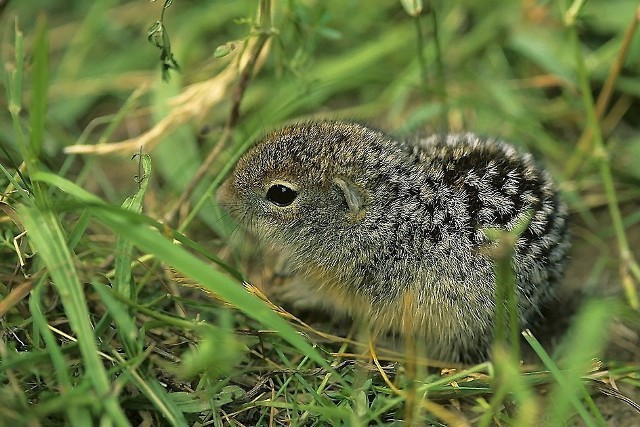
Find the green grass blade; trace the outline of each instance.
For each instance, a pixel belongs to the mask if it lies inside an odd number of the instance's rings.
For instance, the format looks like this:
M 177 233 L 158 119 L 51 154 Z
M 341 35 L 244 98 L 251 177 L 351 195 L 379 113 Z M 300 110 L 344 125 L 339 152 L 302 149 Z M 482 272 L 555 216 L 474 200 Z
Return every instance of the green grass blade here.
M 29 307 L 34 323 L 34 327 L 38 328 L 40 335 L 44 341 L 49 356 L 53 365 L 56 376 L 60 385 L 59 387 L 60 393 L 63 396 L 71 391 L 73 387 L 71 379 L 71 374 L 68 369 L 68 364 L 53 334 L 49 328 L 41 307 L 42 291 L 46 281 L 47 277 L 43 277 L 34 288 L 29 303 Z M 91 419 L 88 409 L 77 405 L 68 405 L 66 408 L 66 413 L 70 424 L 76 426 L 88 425 L 86 423 Z
M 558 387 L 556 388 L 559 399 L 550 399 L 555 408 L 554 414 L 550 419 L 549 425 L 560 425 L 564 426 L 567 420 L 569 407 L 572 406 L 583 420 L 586 426 L 591 427 L 596 425 L 581 401 L 575 390 L 571 386 L 571 382 L 566 373 L 561 370 L 547 353 L 542 346 L 528 330 L 522 333 L 526 340 L 553 376 L 557 383 Z
M 23 186 L 20 182 L 18 182 L 10 172 L 0 163 L 0 170 L 5 176 L 9 182 L 18 192 L 22 198 L 23 202 L 33 202 L 32 196 L 29 193 Z
M 188 425 L 185 419 L 182 411 L 177 404 L 156 379 L 145 378 L 143 381 L 141 377 L 137 382 L 139 388 L 158 410 L 162 412 L 166 419 L 174 426 L 186 427 Z
M 114 298 L 106 287 L 98 282 L 92 281 L 91 283 L 96 292 L 107 309 L 110 316 L 114 322 L 119 335 L 122 340 L 128 355 L 132 357 L 140 353 L 142 349 L 142 343 L 138 341 L 138 330 L 128 309 L 121 304 L 118 300 Z
M 118 235 L 116 243 L 115 258 L 115 266 L 114 289 L 118 292 L 134 301 L 136 300 L 135 288 L 131 285 L 131 265 L 133 248 L 130 242 L 122 235 Z M 151 160 L 149 155 L 140 153 L 138 159 L 140 163 L 138 177 L 139 187 L 135 194 L 124 201 L 122 208 L 134 212 L 138 213 L 142 212 L 142 205 L 145 192 L 146 191 L 151 173 Z
M 39 18 L 34 55 L 32 83 L 32 100 L 30 114 L 31 133 L 30 138 L 31 153 L 36 159 L 39 155 L 44 141 L 44 136 L 49 84 L 49 71 L 48 56 L 49 44 L 47 34 L 47 25 L 43 14 Z
M 88 213 L 84 209 L 80 216 L 69 234 L 68 243 L 69 250 L 73 251 L 80 240 L 84 234 L 89 223 L 90 217 Z
M 606 424 L 602 416 L 595 406 L 584 386 L 581 378 L 591 369 L 594 357 L 601 353 L 606 341 L 612 317 L 619 311 L 615 305 L 609 301 L 592 301 L 585 306 L 577 316 L 562 348 L 564 355 L 560 358 L 562 365 L 568 367 L 562 371 L 532 335 L 525 332 L 524 337 L 556 380 L 556 384 L 550 395 L 550 400 L 553 404 L 548 418 L 556 425 L 563 425 L 570 418 L 570 407 L 574 408 L 587 425 L 602 425 Z M 585 400 L 596 420 L 591 417 L 581 400 Z
M 60 225 L 53 211 L 30 208 L 22 206 L 18 210 L 28 233 L 29 238 L 47 268 L 64 307 L 71 328 L 77 339 L 85 366 L 85 373 L 90 379 L 97 393 L 101 396 L 104 407 L 114 424 L 121 426 L 127 426 L 128 422 L 115 396 L 111 394 L 110 385 L 105 369 L 99 356 L 93 330 L 91 326 L 83 288 L 78 277 L 72 255 L 66 244 L 66 240 Z
M 561 349 L 563 353 L 559 359 L 566 368 L 566 384 L 558 384 L 551 393 L 550 397 L 553 402 L 563 403 L 568 407 L 564 398 L 567 388 L 571 389 L 580 397 L 586 401 L 600 425 L 605 425 L 606 423 L 587 392 L 581 378 L 593 368 L 593 360 L 602 353 L 610 329 L 610 325 L 614 314 L 618 312 L 615 305 L 608 301 L 594 301 L 589 302 L 578 314 Z M 556 419 L 562 419 L 566 414 L 562 411 L 567 410 L 559 404 L 555 404 L 553 413 L 558 412 Z
M 34 98 L 31 108 L 31 130 L 29 137 L 25 137 L 22 127 L 22 119 L 20 115 L 22 110 L 22 88 L 24 65 L 24 37 L 18 27 L 17 20 L 15 30 L 16 68 L 9 73 L 11 83 L 8 88 L 9 96 L 9 110 L 11 114 L 15 137 L 18 141 L 21 155 L 29 173 L 35 173 L 39 168 L 38 154 L 41 147 L 44 133 L 44 122 L 46 114 L 46 109 L 48 81 L 48 42 L 45 21 L 41 18 L 38 22 L 37 34 L 34 43 L 34 56 L 32 84 L 34 88 Z M 46 206 L 50 205 L 48 195 L 37 183 L 33 188 L 36 203 Z M 38 95 L 43 99 L 37 99 Z
M 104 204 L 103 200 L 87 191 L 70 181 L 52 173 L 42 171 L 38 171 L 31 176 L 32 181 L 39 182 L 45 182 L 55 186 L 85 203 L 94 204 Z

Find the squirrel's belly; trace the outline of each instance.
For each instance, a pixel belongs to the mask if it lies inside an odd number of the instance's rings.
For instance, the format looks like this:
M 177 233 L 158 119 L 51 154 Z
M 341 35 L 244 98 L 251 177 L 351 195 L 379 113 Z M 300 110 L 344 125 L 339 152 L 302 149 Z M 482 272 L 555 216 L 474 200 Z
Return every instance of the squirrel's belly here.
M 493 329 L 493 305 L 490 300 L 480 305 L 459 301 L 435 300 L 435 298 L 424 298 L 424 295 L 413 295 L 408 291 L 401 299 L 381 307 L 369 307 L 369 312 L 364 314 L 370 318 L 372 330 L 379 332 L 389 331 L 396 332 L 405 337 L 410 336 L 415 340 L 421 340 L 424 344 L 424 348 L 427 357 L 443 360 L 458 361 L 462 358 L 466 360 L 474 360 L 477 356 L 486 354 L 490 345 Z
M 333 311 L 346 313 L 353 317 L 364 320 L 368 324 L 373 336 L 380 336 L 389 332 L 405 337 L 410 336 L 414 339 L 423 342 L 427 357 L 435 359 L 452 361 L 473 360 L 487 353 L 492 337 L 494 304 L 491 298 L 459 291 L 457 297 L 430 294 L 423 282 L 394 297 L 383 300 L 374 300 L 370 297 L 353 291 L 353 285 L 340 280 L 337 276 L 329 272 L 313 269 L 305 273 L 316 283 L 317 290 L 322 296 L 322 305 Z M 455 289 L 461 286 L 440 283 L 435 288 Z

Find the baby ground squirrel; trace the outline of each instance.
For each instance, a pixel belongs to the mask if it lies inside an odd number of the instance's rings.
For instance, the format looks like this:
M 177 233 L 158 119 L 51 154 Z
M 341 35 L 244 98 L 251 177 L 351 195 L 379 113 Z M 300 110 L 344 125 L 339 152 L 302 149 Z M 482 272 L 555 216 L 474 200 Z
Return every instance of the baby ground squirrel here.
M 562 274 L 568 246 L 566 205 L 560 200 L 548 173 L 537 166 L 531 156 L 499 141 L 470 134 L 436 136 L 413 141 L 397 141 L 384 134 L 358 124 L 337 122 L 314 122 L 286 127 L 265 137 L 240 159 L 233 173 L 216 194 L 222 208 L 263 241 L 285 250 L 296 273 L 305 277 L 309 294 L 317 297 L 318 305 L 341 310 L 369 321 L 375 330 L 392 330 L 424 340 L 428 357 L 452 361 L 477 361 L 487 357 L 493 335 L 495 280 L 492 258 L 481 248 L 490 245 L 482 229 L 490 227 L 510 230 L 529 214 L 530 222 L 515 244 L 514 266 L 521 327 L 528 327 L 540 317 L 540 308 L 553 297 L 553 285 Z

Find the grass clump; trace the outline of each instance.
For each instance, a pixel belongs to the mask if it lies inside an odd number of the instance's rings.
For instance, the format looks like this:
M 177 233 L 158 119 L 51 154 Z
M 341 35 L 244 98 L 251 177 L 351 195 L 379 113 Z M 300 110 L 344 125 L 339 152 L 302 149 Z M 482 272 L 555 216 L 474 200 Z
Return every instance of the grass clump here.
M 640 370 L 637 251 L 640 240 L 638 165 L 640 36 L 636 34 L 640 12 L 633 1 L 519 2 L 421 2 L 295 1 L 173 2 L 73 1 L 62 8 L 48 1 L 36 8 L 25 2 L 0 3 L 2 57 L 0 103 L 0 373 L 0 420 L 13 425 L 389 425 L 393 424 L 474 425 L 621 425 L 637 416 Z M 507 139 L 533 152 L 554 173 L 572 210 L 574 251 L 558 298 L 578 305 L 578 314 L 549 313 L 570 325 L 564 335 L 525 331 L 520 351 L 532 354 L 524 365 L 513 348 L 497 346 L 492 362 L 474 366 L 442 366 L 420 358 L 419 344 L 400 354 L 377 347 L 375 360 L 357 331 L 339 332 L 340 325 L 316 322 L 312 313 L 292 315 L 271 302 L 257 286 L 268 288 L 274 279 L 264 257 L 238 249 L 245 245 L 214 204 L 213 193 L 235 161 L 261 133 L 289 121 L 328 118 L 364 121 L 403 135 L 466 129 Z M 162 50 L 162 63 L 146 36 L 155 21 L 153 40 Z M 515 342 L 514 330 L 501 332 Z

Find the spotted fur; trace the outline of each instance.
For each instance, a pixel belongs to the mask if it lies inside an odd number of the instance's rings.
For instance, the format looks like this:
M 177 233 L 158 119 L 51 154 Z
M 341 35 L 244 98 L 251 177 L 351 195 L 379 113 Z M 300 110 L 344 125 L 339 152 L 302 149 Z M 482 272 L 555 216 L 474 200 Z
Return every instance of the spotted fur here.
M 492 227 L 512 230 L 530 210 L 534 215 L 516 243 L 513 264 L 516 274 L 519 311 L 523 328 L 537 320 L 541 307 L 553 297 L 553 284 L 561 277 L 568 248 L 566 210 L 548 173 L 536 165 L 531 156 L 499 141 L 468 134 L 437 136 L 415 141 L 398 141 L 361 125 L 336 122 L 315 122 L 290 126 L 268 135 L 241 158 L 235 170 L 217 194 L 220 205 L 265 241 L 286 249 L 298 274 L 309 277 L 319 305 L 332 307 L 369 320 L 375 330 L 392 330 L 425 338 L 428 356 L 453 361 L 474 361 L 485 358 L 492 339 L 495 302 L 495 278 L 491 259 L 481 248 L 488 244 L 482 229 Z M 272 182 L 286 182 L 297 189 L 299 198 L 289 207 L 276 207 L 264 198 Z

